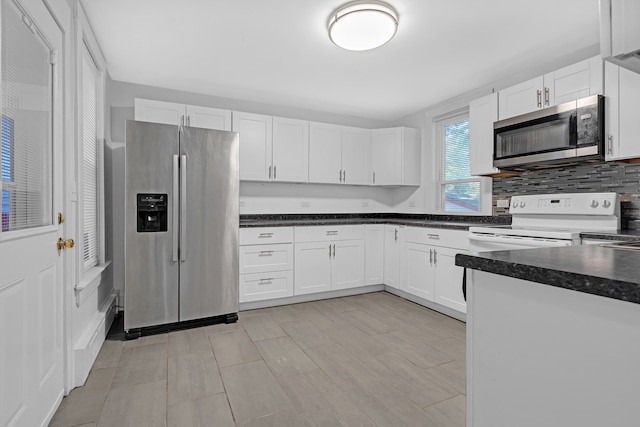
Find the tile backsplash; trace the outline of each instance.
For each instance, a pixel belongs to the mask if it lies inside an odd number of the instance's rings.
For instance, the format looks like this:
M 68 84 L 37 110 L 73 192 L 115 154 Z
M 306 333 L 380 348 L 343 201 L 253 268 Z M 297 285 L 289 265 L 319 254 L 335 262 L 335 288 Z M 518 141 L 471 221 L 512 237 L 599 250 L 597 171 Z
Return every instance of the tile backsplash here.
M 617 192 L 621 195 L 622 229 L 640 229 L 640 163 L 593 162 L 568 166 L 527 171 L 523 172 L 517 176 L 506 176 L 493 178 L 493 215 L 498 216 L 508 215 L 508 208 L 497 207 L 497 199 L 508 199 L 512 196 L 528 194 L 601 192 Z

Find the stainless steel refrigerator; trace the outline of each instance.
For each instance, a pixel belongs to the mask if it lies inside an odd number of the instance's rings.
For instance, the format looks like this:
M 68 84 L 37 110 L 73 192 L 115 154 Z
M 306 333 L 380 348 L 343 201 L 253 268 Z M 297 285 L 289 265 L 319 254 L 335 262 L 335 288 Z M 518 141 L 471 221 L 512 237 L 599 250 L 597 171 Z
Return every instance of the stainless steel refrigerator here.
M 238 303 L 239 151 L 238 133 L 143 122 L 126 121 L 125 286 L 124 328 L 130 338 L 149 332 L 176 328 L 196 322 L 211 323 L 222 321 L 232 322 L 237 319 Z

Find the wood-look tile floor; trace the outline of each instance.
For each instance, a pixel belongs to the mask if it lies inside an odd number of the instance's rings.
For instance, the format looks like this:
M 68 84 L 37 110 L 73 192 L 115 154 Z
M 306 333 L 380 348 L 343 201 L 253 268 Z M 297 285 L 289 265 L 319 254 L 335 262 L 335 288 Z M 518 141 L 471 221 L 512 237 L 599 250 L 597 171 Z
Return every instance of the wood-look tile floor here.
M 238 324 L 218 325 L 140 338 L 133 341 L 105 341 L 85 385 L 72 391 L 62 402 L 50 426 L 274 426 L 385 426 L 456 427 L 465 425 L 465 324 L 385 292 L 376 293 L 242 312 Z

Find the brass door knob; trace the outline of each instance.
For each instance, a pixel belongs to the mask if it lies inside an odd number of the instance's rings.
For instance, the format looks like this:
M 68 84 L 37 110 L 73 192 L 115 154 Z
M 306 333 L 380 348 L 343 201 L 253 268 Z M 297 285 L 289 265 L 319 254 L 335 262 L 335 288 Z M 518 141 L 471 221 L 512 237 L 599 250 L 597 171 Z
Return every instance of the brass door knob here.
M 57 242 L 57 247 L 58 251 L 59 251 L 65 248 L 73 248 L 75 244 L 74 240 L 72 239 L 68 239 L 64 240 L 60 237 Z

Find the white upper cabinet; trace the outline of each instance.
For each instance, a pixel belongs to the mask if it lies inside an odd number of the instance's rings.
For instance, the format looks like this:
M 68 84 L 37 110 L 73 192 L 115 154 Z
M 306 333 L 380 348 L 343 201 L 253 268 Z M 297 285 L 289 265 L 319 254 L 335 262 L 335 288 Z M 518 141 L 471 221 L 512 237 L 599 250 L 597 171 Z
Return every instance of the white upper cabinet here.
M 342 183 L 342 130 L 341 126 L 329 124 L 312 122 L 309 126 L 310 131 L 309 144 L 309 181 L 316 183 Z
M 493 159 L 494 137 L 493 126 L 494 122 L 498 120 L 498 93 L 492 93 L 481 98 L 471 101 L 469 107 L 470 143 L 470 173 L 475 176 L 482 175 L 491 175 L 499 172 L 499 169 L 493 167 Z
M 400 128 L 378 129 L 372 130 L 372 184 L 381 186 L 420 185 L 421 177 L 421 143 L 420 130 L 401 127 Z
M 311 122 L 310 127 L 309 150 L 309 181 L 315 183 L 370 184 L 369 170 L 370 160 L 370 131 L 366 129 L 354 128 L 330 124 Z
M 371 131 L 367 129 L 356 128 L 352 127 L 342 127 L 342 159 L 343 183 L 365 185 L 371 184 L 371 177 L 370 173 L 371 167 Z
M 309 174 L 309 122 L 307 121 L 277 117 L 273 117 L 273 171 L 272 180 L 286 182 L 308 182 Z
M 501 120 L 589 96 L 602 93 L 603 71 L 602 59 L 597 56 L 557 70 L 499 91 L 499 119 Z
M 257 181 L 268 181 L 271 179 L 272 167 L 272 117 L 269 116 L 233 111 L 233 131 L 239 133 L 240 180 Z
M 134 117 L 136 121 L 159 123 L 177 125 L 182 125 L 219 130 L 231 131 L 231 111 L 216 108 L 196 106 L 160 101 L 135 98 L 134 103 Z
M 187 126 L 210 129 L 231 131 L 232 127 L 232 116 L 231 111 L 221 109 L 198 106 L 186 105 L 186 110 Z
M 543 94 L 544 88 L 543 77 L 541 76 L 535 78 L 504 89 L 499 92 L 499 118 L 500 120 L 528 113 L 537 109 L 542 108 L 543 102 Z
M 640 121 L 637 114 L 640 110 L 640 75 L 634 72 L 606 61 L 605 66 L 605 93 L 606 97 L 605 104 L 605 154 L 606 160 L 620 160 L 634 158 L 640 158 L 640 143 L 638 143 L 638 135 L 640 135 Z

